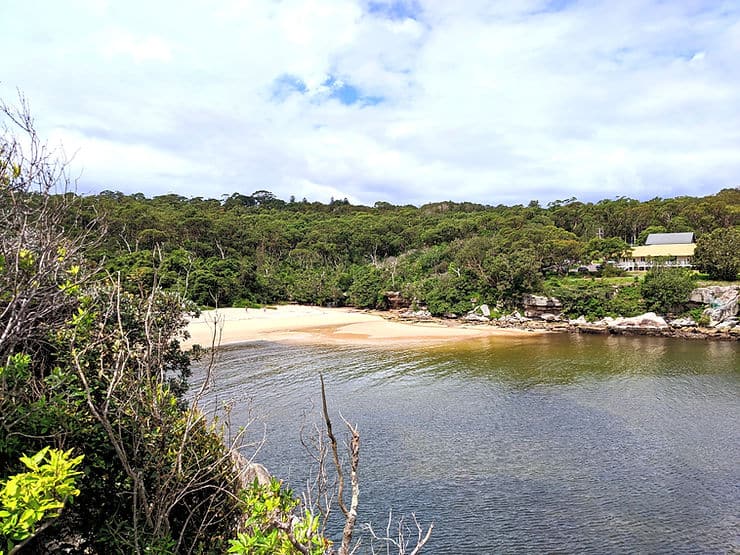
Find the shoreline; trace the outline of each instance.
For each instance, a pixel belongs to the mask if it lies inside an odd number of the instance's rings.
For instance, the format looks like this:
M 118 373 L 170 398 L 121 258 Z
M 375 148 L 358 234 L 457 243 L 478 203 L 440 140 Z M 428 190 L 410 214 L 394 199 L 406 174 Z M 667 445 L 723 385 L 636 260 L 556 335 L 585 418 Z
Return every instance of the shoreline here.
M 256 341 L 263 341 L 311 343 L 388 345 L 444 343 L 452 341 L 488 337 L 523 337 L 551 333 L 551 331 L 475 324 L 438 319 L 418 320 L 401 320 L 389 312 L 361 310 L 350 308 L 329 308 L 299 305 L 280 305 L 273 308 L 258 309 L 228 308 L 203 311 L 199 318 L 191 319 L 187 327 L 190 338 L 182 342 L 183 348 L 189 348 L 198 343 L 202 347 L 223 346 Z
M 530 318 L 505 316 L 499 319 L 479 320 L 462 324 L 472 328 L 485 328 L 490 327 L 498 331 L 515 330 L 526 332 L 582 334 L 662 337 L 678 339 L 719 341 L 740 341 L 740 327 L 726 328 L 694 326 L 690 327 L 656 326 L 651 325 L 627 324 L 615 322 L 609 323 L 604 321 L 590 322 L 584 320 L 570 320 L 564 319 L 546 320 L 535 318 Z M 410 318 L 404 315 L 404 311 L 395 311 L 396 313 L 385 317 L 389 319 L 398 321 L 437 322 L 453 322 L 452 326 L 461 324 L 465 321 L 451 320 L 435 317 L 426 317 L 419 319 Z
M 488 337 L 519 338 L 556 333 L 575 333 L 610 335 L 667 337 L 680 339 L 734 341 L 740 340 L 740 328 L 736 333 L 729 329 L 703 328 L 610 327 L 602 324 L 567 321 L 547 321 L 534 319 L 475 322 L 429 317 L 422 318 L 404 317 L 401 311 L 364 310 L 344 307 L 332 308 L 301 305 L 279 305 L 274 307 L 259 309 L 227 308 L 203 311 L 200 317 L 189 321 L 187 328 L 190 338 L 182 342 L 183 349 L 198 344 L 202 347 L 223 346 L 260 341 L 343 345 L 360 344 L 382 346 L 445 344 L 453 341 Z

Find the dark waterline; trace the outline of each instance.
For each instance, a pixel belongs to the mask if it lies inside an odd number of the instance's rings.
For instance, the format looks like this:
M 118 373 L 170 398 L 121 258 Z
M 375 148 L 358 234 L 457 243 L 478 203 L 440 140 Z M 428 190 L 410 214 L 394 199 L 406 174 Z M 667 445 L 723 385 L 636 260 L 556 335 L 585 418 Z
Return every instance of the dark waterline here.
M 249 438 L 256 442 L 266 438 L 256 458 L 300 492 L 306 482 L 308 459 L 300 443 L 300 428 L 317 419 L 318 371 L 325 373 L 330 406 L 358 425 L 362 434 L 360 519 L 384 528 L 389 513 L 415 513 L 422 522 L 435 522 L 435 532 L 426 552 L 438 554 L 487 553 L 726 553 L 740 550 L 740 375 L 737 344 L 663 339 L 553 335 L 528 338 L 491 338 L 423 349 L 308 346 L 256 343 L 224 349 L 204 406 L 211 411 L 229 401 L 233 426 L 251 423 Z M 196 368 L 194 383 L 203 378 Z

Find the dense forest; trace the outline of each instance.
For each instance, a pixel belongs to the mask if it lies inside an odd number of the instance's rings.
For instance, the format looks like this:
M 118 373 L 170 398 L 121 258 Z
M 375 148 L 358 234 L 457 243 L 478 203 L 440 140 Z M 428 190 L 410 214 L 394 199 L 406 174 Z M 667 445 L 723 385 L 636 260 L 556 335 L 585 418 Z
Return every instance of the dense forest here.
M 438 202 L 415 207 L 378 202 L 372 207 L 350 205 L 346 200 L 325 203 L 279 199 L 266 190 L 247 195 L 236 193 L 222 199 L 187 198 L 172 194 L 151 198 L 108 191 L 81 199 L 80 212 L 71 215 L 80 226 L 85 216 L 102 218 L 106 226 L 105 237 L 91 256 L 112 272 L 120 272 L 129 289 L 147 288 L 156 282 L 165 290 L 178 292 L 202 306 L 241 306 L 279 302 L 379 308 L 388 307 L 387 292 L 398 291 L 407 302 L 425 306 L 435 315 L 465 313 L 476 301 L 505 309 L 515 307 L 524 293 L 557 292 L 557 278 L 589 262 L 601 262 L 604 275 L 619 275 L 618 269 L 608 264 L 653 232 L 694 232 L 699 242 L 698 262 L 713 278 L 734 279 L 738 272 L 737 248 L 740 225 L 740 189 L 734 188 L 701 198 L 687 197 L 641 201 L 625 198 L 586 203 L 570 198 L 541 207 L 535 200 L 524 206 L 489 206 L 470 203 Z M 717 263 L 731 268 L 717 269 Z

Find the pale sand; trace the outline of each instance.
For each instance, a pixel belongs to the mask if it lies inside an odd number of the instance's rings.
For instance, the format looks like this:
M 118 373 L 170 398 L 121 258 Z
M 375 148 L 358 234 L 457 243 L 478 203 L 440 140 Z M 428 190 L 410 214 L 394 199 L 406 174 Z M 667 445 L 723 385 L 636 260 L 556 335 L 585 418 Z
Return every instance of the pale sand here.
M 204 347 L 211 346 L 215 330 L 217 334 L 217 344 L 224 345 L 262 340 L 267 341 L 315 343 L 368 343 L 372 344 L 432 342 L 440 342 L 497 335 L 515 336 L 532 335 L 530 331 L 497 328 L 492 326 L 449 324 L 434 322 L 406 323 L 390 321 L 376 313 L 344 308 L 328 308 L 294 305 L 283 305 L 270 309 L 243 309 L 232 308 L 204 311 L 198 319 L 194 319 L 187 325 L 191 338 L 182 345 L 187 348 L 197 343 Z

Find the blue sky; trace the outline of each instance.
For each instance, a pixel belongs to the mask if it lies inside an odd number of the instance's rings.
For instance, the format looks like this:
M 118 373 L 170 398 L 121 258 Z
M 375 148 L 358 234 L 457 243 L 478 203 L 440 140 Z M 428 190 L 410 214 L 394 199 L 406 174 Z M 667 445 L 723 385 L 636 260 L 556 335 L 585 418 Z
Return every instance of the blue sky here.
M 266 189 L 285 199 L 290 196 L 325 201 L 332 197 L 365 204 L 384 201 L 401 204 L 451 200 L 509 204 L 570 198 L 593 200 L 626 196 L 642 199 L 683 195 L 703 195 L 740 185 L 740 6 L 739 2 L 522 0 L 516 2 L 419 0 L 223 0 L 219 1 L 5 0 L 1 4 L 0 97 L 12 103 L 17 87 L 28 97 L 41 134 L 71 156 L 80 192 L 106 190 L 211 197 Z

